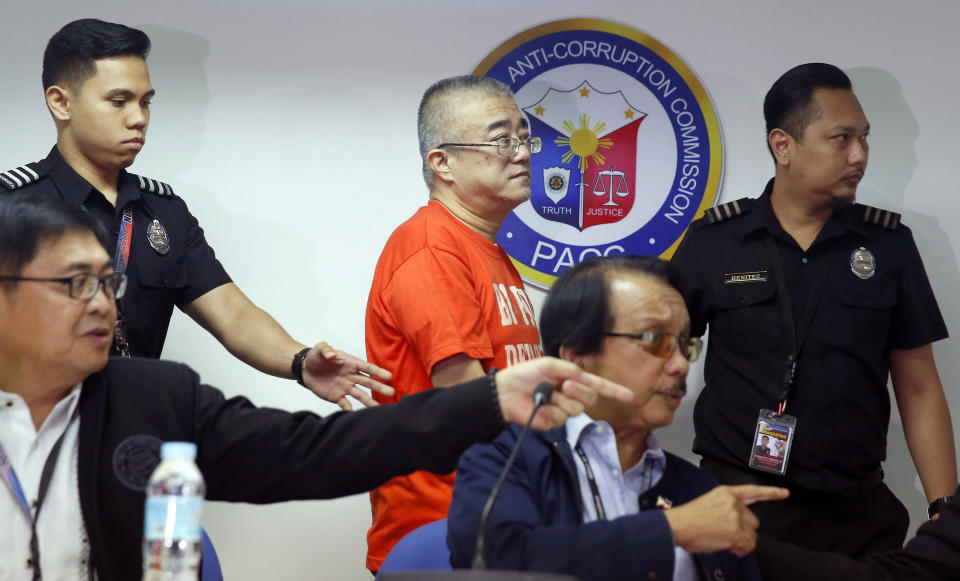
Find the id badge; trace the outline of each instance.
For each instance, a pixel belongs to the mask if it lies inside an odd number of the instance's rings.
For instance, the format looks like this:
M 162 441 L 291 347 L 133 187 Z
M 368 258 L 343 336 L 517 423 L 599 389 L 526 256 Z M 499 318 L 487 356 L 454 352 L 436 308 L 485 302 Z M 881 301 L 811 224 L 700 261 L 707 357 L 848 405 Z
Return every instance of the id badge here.
M 755 469 L 780 475 L 785 474 L 796 428 L 797 421 L 795 417 L 785 414 L 781 416 L 772 410 L 762 409 L 759 414 L 752 451 L 750 455 L 749 466 Z

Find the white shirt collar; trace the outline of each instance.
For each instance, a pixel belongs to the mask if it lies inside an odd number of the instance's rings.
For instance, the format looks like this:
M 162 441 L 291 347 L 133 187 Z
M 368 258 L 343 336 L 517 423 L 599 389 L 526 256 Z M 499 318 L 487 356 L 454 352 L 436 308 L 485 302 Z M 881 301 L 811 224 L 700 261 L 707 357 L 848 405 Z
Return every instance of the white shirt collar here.
M 572 451 L 578 445 L 586 430 L 594 430 L 597 434 L 609 430 L 612 435 L 612 427 L 604 420 L 594 420 L 585 412 L 578 415 L 568 418 L 565 425 L 567 442 Z M 646 458 L 652 458 L 661 471 L 665 469 L 666 455 L 652 432 L 646 439 L 646 450 L 635 466 L 643 463 Z

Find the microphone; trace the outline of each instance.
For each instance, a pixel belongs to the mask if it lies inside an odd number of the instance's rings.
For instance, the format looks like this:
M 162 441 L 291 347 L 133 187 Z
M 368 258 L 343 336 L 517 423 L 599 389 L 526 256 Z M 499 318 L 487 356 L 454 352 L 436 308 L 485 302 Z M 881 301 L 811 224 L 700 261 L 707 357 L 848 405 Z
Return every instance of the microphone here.
M 554 388 L 549 382 L 541 382 L 536 388 L 533 397 L 535 406 L 534 408 L 534 412 L 544 404 L 548 403 L 552 398 Z
M 538 410 L 551 400 L 554 388 L 549 382 L 542 382 L 536 387 L 533 397 L 534 407 L 515 444 L 505 464 L 503 469 L 484 506 L 480 518 L 474 556 L 472 562 L 471 570 L 483 570 L 487 567 L 484 553 L 484 544 L 487 524 L 493 505 L 518 454 L 521 445 L 528 433 L 534 417 Z

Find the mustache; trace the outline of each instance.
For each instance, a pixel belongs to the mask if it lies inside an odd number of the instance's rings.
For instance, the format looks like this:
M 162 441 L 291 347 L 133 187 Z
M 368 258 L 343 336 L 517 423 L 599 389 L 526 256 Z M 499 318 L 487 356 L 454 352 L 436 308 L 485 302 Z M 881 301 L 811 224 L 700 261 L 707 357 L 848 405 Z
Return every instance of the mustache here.
M 685 379 L 678 379 L 674 384 L 669 387 L 664 389 L 655 390 L 660 393 L 670 394 L 677 393 L 682 394 L 686 394 L 687 391 Z

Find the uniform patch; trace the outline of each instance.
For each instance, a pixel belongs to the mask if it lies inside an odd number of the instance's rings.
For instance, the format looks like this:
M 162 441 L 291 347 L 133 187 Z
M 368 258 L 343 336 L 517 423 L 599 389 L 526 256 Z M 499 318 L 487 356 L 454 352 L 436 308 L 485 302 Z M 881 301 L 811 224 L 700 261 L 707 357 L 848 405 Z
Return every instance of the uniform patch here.
M 732 284 L 738 284 L 762 282 L 767 282 L 768 278 L 768 271 L 757 271 L 737 273 L 725 273 L 723 276 L 723 281 L 725 285 Z
M 529 121 L 532 135 L 542 138 L 542 152 L 531 156 L 530 199 L 507 216 L 496 238 L 527 282 L 547 289 L 563 271 L 590 256 L 632 254 L 670 257 L 690 223 L 716 201 L 722 175 L 722 145 L 717 115 L 704 86 L 688 66 L 659 41 L 639 31 L 617 23 L 592 19 L 573 19 L 546 23 L 522 32 L 495 48 L 472 73 L 502 80 L 514 91 L 517 103 Z
M 114 474 L 121 483 L 128 488 L 135 491 L 143 491 L 153 471 L 159 463 L 161 458 L 160 453 L 162 442 L 157 436 L 143 434 L 127 437 L 115 449 L 113 456 L 113 464 Z
M 876 259 L 873 253 L 869 250 L 862 246 L 851 252 L 850 262 L 851 270 L 858 278 L 866 280 L 872 277 L 876 272 Z

